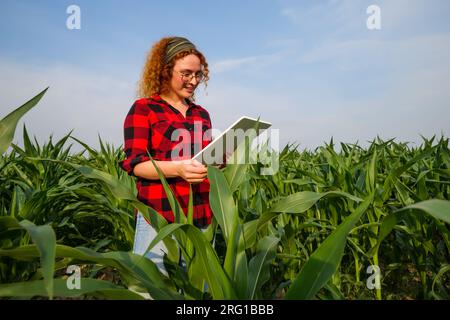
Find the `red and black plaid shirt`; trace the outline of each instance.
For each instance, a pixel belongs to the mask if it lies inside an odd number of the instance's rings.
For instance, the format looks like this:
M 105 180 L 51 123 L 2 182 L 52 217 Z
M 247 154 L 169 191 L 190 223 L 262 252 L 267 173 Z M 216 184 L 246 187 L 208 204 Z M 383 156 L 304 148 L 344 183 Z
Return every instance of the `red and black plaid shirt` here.
M 189 159 L 208 144 L 211 140 L 209 135 L 203 133 L 212 127 L 209 114 L 204 108 L 189 101 L 189 106 L 185 118 L 179 111 L 164 100 L 158 95 L 154 95 L 149 98 L 141 99 L 134 102 L 124 122 L 124 134 L 126 159 L 119 163 L 121 167 L 132 176 L 135 165 L 150 160 L 148 153 L 157 161 L 170 161 L 184 159 Z M 153 208 L 170 222 L 174 222 L 174 215 L 172 211 L 166 194 L 160 180 L 150 180 L 137 176 L 138 199 Z M 196 226 L 203 227 L 211 224 L 212 211 L 209 204 L 209 197 L 210 185 L 208 179 L 198 184 L 192 184 L 194 208 L 194 222 Z M 189 183 L 180 177 L 166 179 L 184 211 L 187 215 L 189 196 Z

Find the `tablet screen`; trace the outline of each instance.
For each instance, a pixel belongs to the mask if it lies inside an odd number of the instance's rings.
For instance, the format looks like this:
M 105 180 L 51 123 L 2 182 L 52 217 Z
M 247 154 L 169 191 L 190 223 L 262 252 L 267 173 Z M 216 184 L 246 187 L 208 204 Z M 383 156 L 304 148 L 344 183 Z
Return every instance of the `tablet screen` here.
M 215 165 L 222 164 L 226 153 L 230 154 L 235 151 L 240 144 L 245 141 L 245 137 L 249 137 L 250 142 L 265 130 L 271 126 L 271 123 L 255 119 L 245 116 L 243 116 L 235 122 L 221 134 L 216 138 L 212 142 L 192 158 L 206 165 Z

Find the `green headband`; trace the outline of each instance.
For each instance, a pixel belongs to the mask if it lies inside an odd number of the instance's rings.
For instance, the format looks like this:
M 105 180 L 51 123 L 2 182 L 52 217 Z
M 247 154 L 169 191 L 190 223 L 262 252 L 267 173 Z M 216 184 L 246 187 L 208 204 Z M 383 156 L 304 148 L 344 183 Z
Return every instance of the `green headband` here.
M 190 41 L 185 38 L 179 37 L 173 37 L 169 42 L 166 49 L 166 54 L 164 60 L 166 64 L 170 62 L 179 52 L 186 51 L 190 49 L 196 49 L 196 47 Z

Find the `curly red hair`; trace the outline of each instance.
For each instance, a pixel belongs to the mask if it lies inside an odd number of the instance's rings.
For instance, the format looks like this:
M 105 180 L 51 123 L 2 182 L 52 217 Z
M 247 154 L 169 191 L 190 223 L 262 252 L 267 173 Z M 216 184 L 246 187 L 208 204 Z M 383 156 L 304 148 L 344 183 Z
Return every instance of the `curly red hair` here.
M 164 62 L 164 58 L 166 54 L 166 49 L 169 42 L 174 37 L 165 37 L 154 44 L 147 56 L 144 68 L 139 82 L 138 93 L 139 98 L 147 98 L 154 94 L 162 94 L 167 93 L 170 89 L 170 80 L 172 76 L 173 70 L 176 60 L 184 57 L 190 54 L 195 54 L 200 60 L 201 64 L 203 68 L 205 88 L 207 85 L 209 71 L 208 64 L 204 56 L 201 52 L 196 49 L 190 49 L 179 53 L 170 61 L 166 65 Z

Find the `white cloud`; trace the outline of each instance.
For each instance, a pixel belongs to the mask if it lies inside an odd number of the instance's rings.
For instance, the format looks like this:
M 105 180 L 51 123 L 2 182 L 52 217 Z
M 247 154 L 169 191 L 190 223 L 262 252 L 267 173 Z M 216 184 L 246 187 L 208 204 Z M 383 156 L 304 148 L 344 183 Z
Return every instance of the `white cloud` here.
M 31 98 L 46 87 L 50 86 L 49 90 L 39 103 L 23 117 L 18 126 L 14 141 L 21 144 L 22 140 L 21 135 L 22 123 L 26 124 L 29 135 L 36 135 L 40 143 L 47 141 L 51 133 L 57 140 L 74 128 L 73 136 L 78 138 L 95 147 L 98 146 L 98 134 L 105 141 L 112 143 L 118 146 L 123 143 L 123 121 L 134 100 L 135 84 L 122 79 L 118 79 L 107 75 L 102 75 L 93 70 L 85 70 L 65 65 L 41 67 L 26 65 L 0 60 L 0 68 L 2 72 L 0 79 L 0 96 L 1 118 Z
M 352 95 L 344 97 L 339 93 L 340 87 L 348 89 L 352 87 L 352 83 L 335 83 L 326 85 L 326 71 L 317 69 L 323 75 L 324 83 L 310 83 L 308 88 L 292 90 L 295 85 L 292 81 L 286 83 L 286 91 L 274 92 L 258 88 L 256 82 L 251 88 L 219 81 L 208 89 L 209 95 L 200 99 L 211 112 L 215 125 L 223 129 L 241 115 L 258 116 L 273 123 L 275 128 L 279 128 L 282 145 L 288 142 L 299 142 L 301 147 L 315 148 L 334 137 L 335 141 L 358 142 L 364 145 L 378 136 L 386 139 L 395 138 L 399 141 L 408 141 L 421 144 L 421 134 L 428 138 L 434 135 L 450 135 L 450 114 L 447 110 L 450 99 L 450 62 L 446 57 L 450 56 L 450 38 L 446 35 L 431 35 L 410 38 L 400 41 L 381 41 L 356 40 L 333 44 L 327 47 L 316 49 L 309 53 L 309 61 L 303 56 L 303 62 L 318 62 L 328 60 L 343 67 L 364 69 L 360 74 L 362 86 L 355 82 L 359 89 L 364 88 L 368 93 L 356 92 Z M 384 71 L 376 76 L 385 84 L 384 89 L 371 92 L 371 86 L 367 81 L 380 66 Z
M 212 63 L 210 68 L 213 72 L 218 74 L 225 72 L 233 71 L 237 69 L 246 70 L 260 70 L 264 68 L 268 67 L 282 60 L 285 53 L 283 52 L 278 52 L 273 54 L 259 55 L 247 57 L 239 58 L 233 58 L 220 60 Z
M 421 35 L 414 37 L 396 40 L 361 39 L 338 40 L 330 39 L 301 54 L 297 61 L 302 64 L 325 62 L 330 62 L 334 65 L 346 70 L 383 68 L 384 69 L 392 68 L 407 71 L 412 68 L 429 68 L 434 65 L 450 65 L 450 62 L 447 57 L 450 56 L 450 35 L 444 34 L 433 34 L 431 35 Z
M 383 28 L 378 34 L 368 32 L 365 28 L 365 5 L 351 6 L 349 1 L 331 1 L 300 12 L 296 8 L 286 9 L 283 14 L 302 27 L 297 34 L 293 32 L 286 37 L 269 41 L 268 45 L 281 47 L 284 51 L 222 60 L 211 63 L 210 69 L 215 75 L 209 83 L 207 96 L 201 91 L 197 94 L 199 103 L 210 111 L 214 127 L 224 129 L 241 115 L 258 116 L 273 123 L 274 128 L 279 128 L 282 144 L 298 141 L 301 147 L 315 148 L 333 136 L 335 141 L 358 142 L 363 144 L 379 135 L 387 139 L 395 137 L 400 141 L 421 142 L 420 134 L 427 136 L 443 133 L 449 135 L 450 114 L 447 110 L 450 99 L 450 37 L 448 33 L 418 32 L 403 36 L 395 31 L 398 26 L 407 26 L 413 19 L 419 19 L 424 9 L 430 15 L 431 5 L 425 7 L 424 2 L 394 1 L 377 1 L 382 10 Z M 134 99 L 135 83 L 105 75 L 100 76 L 95 71 L 81 70 L 68 66 L 53 67 L 45 69 L 0 61 L 0 105 L 3 115 L 50 84 L 51 88 L 40 104 L 25 117 L 29 131 L 45 142 L 50 132 L 60 137 L 74 127 L 74 135 L 96 146 L 98 131 L 104 139 L 117 145 L 122 143 L 122 126 L 124 117 Z M 271 76 L 278 74 L 277 90 L 271 90 L 274 78 L 254 76 L 246 86 L 241 79 L 244 73 L 256 74 L 263 69 Z M 334 84 L 330 78 L 340 73 L 327 68 L 331 65 L 344 72 L 354 71 L 352 80 Z M 310 31 L 320 36 L 308 48 L 299 35 Z M 370 77 L 376 77 L 386 85 L 373 94 Z M 226 82 L 226 73 L 232 71 L 235 82 Z M 284 72 L 299 78 L 293 79 L 283 77 Z M 341 90 L 352 93 L 343 96 Z M 299 79 L 304 87 L 295 82 Z M 287 51 L 293 47 L 297 52 Z
M 300 4 L 284 6 L 279 13 L 285 17 L 300 30 L 309 33 L 320 34 L 321 31 L 326 30 L 330 33 L 334 34 L 339 31 L 345 30 L 358 25 L 365 26 L 365 22 L 364 17 L 367 6 L 364 7 L 364 3 L 352 1 L 352 0 L 332 0 L 328 1 L 314 2 L 309 3 L 303 2 Z M 362 21 L 358 23 L 358 17 L 362 17 Z
M 258 61 L 258 57 L 246 57 L 248 58 L 232 59 L 228 59 L 219 61 L 212 64 L 212 69 L 216 71 L 218 73 L 231 70 L 236 69 L 247 63 L 253 63 L 256 61 Z

